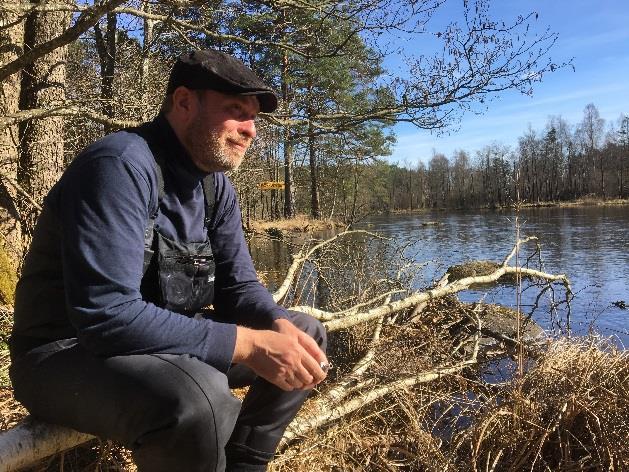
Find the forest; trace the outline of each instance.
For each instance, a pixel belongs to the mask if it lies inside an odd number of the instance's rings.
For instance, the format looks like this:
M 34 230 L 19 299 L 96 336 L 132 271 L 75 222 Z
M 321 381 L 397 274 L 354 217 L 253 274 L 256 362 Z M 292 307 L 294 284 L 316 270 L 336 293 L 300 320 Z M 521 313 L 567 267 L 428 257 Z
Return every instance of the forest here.
M 473 156 L 464 150 L 457 151 L 449 158 L 436 151 L 426 165 L 421 161 L 414 167 L 391 166 L 387 197 L 372 203 L 372 208 L 388 210 L 434 208 L 491 208 L 512 206 L 517 202 L 529 204 L 569 201 L 590 198 L 601 200 L 612 199 L 625 199 L 629 193 L 627 167 L 629 152 L 629 117 L 623 115 L 608 128 L 593 103 L 585 107 L 582 121 L 574 125 L 559 117 L 551 117 L 543 130 L 528 129 L 519 139 L 515 150 L 496 142 L 486 145 Z
M 629 117 L 623 116 L 607 127 L 594 104 L 587 104 L 582 121 L 574 125 L 559 117 L 551 117 L 544 130 L 528 129 L 519 139 L 518 146 L 514 149 L 497 142 L 489 143 L 473 155 L 464 150 L 458 150 L 450 158 L 436 151 L 426 164 L 420 158 L 415 165 L 407 161 L 402 165 L 389 163 L 384 159 L 372 158 L 369 162 L 333 161 L 324 153 L 320 154 L 319 183 L 324 216 L 332 217 L 336 216 L 346 222 L 351 222 L 366 215 L 383 212 L 429 209 L 502 208 L 514 206 L 516 202 L 535 205 L 589 199 L 595 200 L 624 199 L 628 196 Z M 309 174 L 303 166 L 296 169 L 295 176 L 299 188 L 307 188 Z M 308 193 L 297 199 L 299 211 L 308 214 L 310 201 Z M 270 217 L 267 204 L 257 216 Z
M 534 203 L 591 198 L 628 198 L 629 117 L 606 125 L 593 104 L 586 105 L 582 121 L 571 125 L 560 117 L 550 117 L 545 130 L 526 130 L 513 150 L 491 140 L 476 156 L 462 149 L 449 157 L 437 152 L 427 161 L 393 164 L 386 161 L 395 143 L 394 124 L 404 122 L 437 134 L 452 129 L 464 113 L 481 111 L 508 90 L 530 95 L 546 75 L 571 66 L 570 58 L 553 58 L 557 34 L 529 10 L 513 18 L 495 18 L 491 0 L 461 0 L 444 20 L 445 0 L 361 0 L 312 2 L 308 0 L 93 0 L 1 0 L 0 5 L 0 211 L 0 429 L 20 434 L 26 412 L 11 398 L 6 344 L 11 325 L 13 289 L 45 196 L 80 149 L 108 133 L 152 119 L 160 109 L 170 67 L 179 55 L 195 48 L 215 48 L 240 58 L 275 88 L 281 102 L 278 111 L 258 117 L 258 136 L 242 168 L 229 174 L 237 189 L 244 220 L 290 218 L 299 214 L 351 223 L 371 213 L 430 208 L 505 207 L 517 202 Z M 506 283 L 521 291 L 523 284 L 568 304 L 573 293 L 567 275 L 549 273 L 520 251 L 539 252 L 535 238 L 515 237 L 513 251 L 497 262 L 448 269 L 434 285 L 417 290 L 411 283 L 418 263 L 406 259 L 402 249 L 376 234 L 343 232 L 325 241 L 311 240 L 296 250 L 284 282 L 274 293 L 275 300 L 288 307 L 308 298 L 313 286 L 324 284 L 329 295 L 325 306 L 298 306 L 323 321 L 331 334 L 330 356 L 336 368 L 286 434 L 272 470 L 535 470 L 622 469 L 629 466 L 627 354 L 612 344 L 593 340 L 551 342 L 531 334 L 534 323 L 516 311 L 480 303 L 462 304 L 455 295 L 473 286 Z M 2 435 L 0 449 L 17 453 L 0 459 L 22 466 L 90 439 L 86 450 L 47 458 L 36 470 L 134 470 L 126 450 L 69 430 L 39 430 L 24 457 L 21 435 L 15 444 Z M 488 365 L 510 361 L 513 377 L 495 384 L 484 376 Z M 507 329 L 497 330 L 494 319 L 508 318 Z M 406 49 L 408 42 L 431 44 L 431 48 Z M 282 182 L 281 189 L 264 190 L 264 182 Z M 396 69 L 385 67 L 394 56 L 403 65 Z

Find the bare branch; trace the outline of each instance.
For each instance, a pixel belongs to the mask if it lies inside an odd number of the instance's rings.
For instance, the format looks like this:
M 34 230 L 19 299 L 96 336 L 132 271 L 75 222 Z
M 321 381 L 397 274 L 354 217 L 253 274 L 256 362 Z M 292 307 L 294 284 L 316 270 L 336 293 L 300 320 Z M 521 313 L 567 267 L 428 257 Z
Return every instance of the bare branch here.
M 121 128 L 138 126 L 142 123 L 138 121 L 130 121 L 113 119 L 78 104 L 71 103 L 52 108 L 42 108 L 25 110 L 12 114 L 0 116 L 0 131 L 6 128 L 27 120 L 38 119 L 54 116 L 67 116 L 84 117 L 101 124 L 107 125 L 116 128 Z
M 0 82 L 2 82 L 8 77 L 45 55 L 56 49 L 61 47 L 79 38 L 79 36 L 87 31 L 96 24 L 103 15 L 113 10 L 118 6 L 122 4 L 126 0 L 104 0 L 97 2 L 92 6 L 82 11 L 74 24 L 60 35 L 33 48 L 25 52 L 17 58 L 0 68 Z
M 307 418 L 298 417 L 287 429 L 284 435 L 280 449 L 284 448 L 294 440 L 307 434 L 319 427 L 339 419 L 360 408 L 386 395 L 423 383 L 431 382 L 444 376 L 458 372 L 478 362 L 474 357 L 470 359 L 454 366 L 446 367 L 442 367 L 410 377 L 398 380 L 368 391 L 344 403 L 337 406 L 330 410 L 325 409 L 322 413 L 313 417 Z
M 394 290 L 378 295 L 367 301 L 355 305 L 347 309 L 336 312 L 329 312 L 309 306 L 296 306 L 290 307 L 290 310 L 300 311 L 314 317 L 320 321 L 328 321 L 342 318 L 350 314 L 356 313 L 360 308 L 371 305 L 384 298 L 388 298 L 390 300 L 391 295 L 403 292 L 403 290 Z M 384 304 L 389 303 L 389 301 L 385 301 Z
M 285 296 L 289 289 L 296 275 L 301 264 L 305 262 L 312 254 L 322 247 L 331 243 L 338 239 L 350 234 L 364 234 L 379 238 L 383 237 L 364 230 L 353 230 L 351 231 L 345 231 L 337 234 L 333 237 L 329 239 L 317 244 L 311 248 L 293 257 L 293 261 L 282 284 L 273 295 L 273 299 L 277 302 L 281 301 Z
M 324 323 L 329 331 L 348 328 L 355 325 L 371 321 L 396 312 L 410 308 L 421 303 L 465 290 L 473 285 L 494 283 L 504 275 L 519 273 L 526 276 L 543 280 L 562 283 L 568 293 L 572 293 L 570 282 L 565 274 L 555 275 L 532 269 L 506 266 L 498 267 L 494 272 L 487 275 L 466 277 L 430 290 L 413 294 L 401 300 L 374 308 L 365 312 L 353 314 L 341 319 L 329 321 Z
M 25 190 L 16 182 L 8 176 L 1 172 L 0 173 L 0 179 L 12 187 L 28 201 L 34 208 L 41 212 L 42 208 L 32 195 L 31 195 Z
M 527 237 L 523 239 L 518 240 L 516 244 L 512 250 L 507 257 L 503 260 L 502 265 L 503 266 L 507 266 L 508 262 L 515 256 L 519 249 L 521 245 L 522 245 L 530 241 L 538 241 L 538 238 L 534 236 L 530 236 L 532 237 Z

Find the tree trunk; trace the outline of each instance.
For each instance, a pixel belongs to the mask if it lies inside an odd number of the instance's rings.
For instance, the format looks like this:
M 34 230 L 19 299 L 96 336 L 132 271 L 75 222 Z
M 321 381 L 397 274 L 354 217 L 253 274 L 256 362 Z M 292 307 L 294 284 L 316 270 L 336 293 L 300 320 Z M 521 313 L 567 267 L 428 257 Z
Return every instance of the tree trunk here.
M 320 219 L 321 216 L 318 189 L 318 171 L 316 151 L 316 138 L 314 134 L 314 127 L 310 118 L 313 110 L 309 110 L 308 133 L 309 161 L 310 169 L 311 191 L 311 214 L 314 219 Z
M 148 121 L 150 118 L 149 107 L 147 106 L 149 102 L 148 95 L 148 78 L 150 66 L 150 47 L 153 41 L 153 31 L 155 20 L 148 19 L 144 19 L 143 26 L 143 41 L 142 56 L 140 74 L 140 88 L 142 96 L 142 102 L 143 108 L 142 117 L 143 121 Z M 151 3 L 148 1 L 142 1 L 142 10 L 150 15 L 151 12 Z
M 60 426 L 41 422 L 29 417 L 12 428 L 0 434 L 0 470 L 7 471 L 15 471 L 30 465 L 46 457 L 94 439 L 91 435 L 79 432 Z
M 284 181 L 285 185 L 284 192 L 284 218 L 290 218 L 295 216 L 295 195 L 293 181 L 293 149 L 290 125 L 286 124 L 284 128 L 284 144 L 283 148 L 284 160 Z M 289 70 L 289 60 L 288 53 L 285 52 L 282 59 L 281 88 L 282 100 L 288 117 L 291 108 L 290 101 L 290 88 L 288 80 Z M 286 20 L 284 12 L 283 19 Z
M 359 183 L 358 174 L 358 164 L 356 161 L 353 166 L 353 194 L 352 198 L 351 211 L 349 219 L 350 220 L 345 222 L 351 225 L 354 223 L 357 215 L 357 209 L 358 187 L 358 181 Z
M 604 178 L 604 151 L 600 150 L 602 151 L 598 151 L 599 155 L 600 178 L 601 191 L 601 195 L 604 200 L 606 198 L 606 194 Z
M 271 214 L 273 219 L 279 219 L 281 216 L 281 192 L 277 190 L 273 189 L 271 192 L 271 204 L 272 212 Z M 273 163 L 271 180 L 275 182 L 279 180 L 280 170 L 278 163 L 276 162 Z
M 620 188 L 619 194 L 619 196 L 622 200 L 624 197 L 624 163 L 625 157 L 627 153 L 626 146 L 621 147 L 620 162 L 620 169 L 619 190 Z
M 409 180 L 408 184 L 409 192 L 409 206 L 411 213 L 413 210 L 413 192 L 412 173 L 412 169 L 408 169 Z
M 26 121 L 20 124 L 19 133 L 21 146 L 18 169 L 18 182 L 37 202 L 41 202 L 46 194 L 62 173 L 64 167 L 63 118 L 58 116 Z M 45 108 L 62 104 L 65 99 L 65 76 L 66 46 L 54 50 L 23 69 L 21 78 L 20 109 Z M 71 14 L 67 12 L 33 12 L 28 15 L 24 29 L 24 50 L 32 48 L 59 35 L 69 26 Z M 38 213 L 29 203 L 23 203 L 20 209 L 23 242 L 26 246 L 30 241 Z
M 19 140 L 17 124 L 6 128 L 0 132 L 0 236 L 0 250 L 4 250 L 9 259 L 17 268 L 22 257 L 22 251 L 17 191 L 13 184 L 17 182 L 18 147 Z M 0 67 L 16 59 L 22 50 L 23 30 L 23 22 L 15 23 L 17 14 L 8 12 L 4 7 L 0 6 L 0 43 L 2 47 L 0 51 Z M 5 81 L 0 82 L 0 115 L 14 114 L 18 111 L 20 88 L 20 73 L 9 76 Z
M 114 118 L 114 93 L 113 86 L 115 70 L 116 54 L 116 41 L 117 19 L 116 13 L 107 13 L 105 34 L 103 34 L 98 23 L 94 27 L 97 50 L 99 56 L 100 64 L 101 93 L 100 97 L 102 101 L 103 114 L 110 118 Z M 113 126 L 105 124 L 103 133 L 107 134 L 113 131 Z

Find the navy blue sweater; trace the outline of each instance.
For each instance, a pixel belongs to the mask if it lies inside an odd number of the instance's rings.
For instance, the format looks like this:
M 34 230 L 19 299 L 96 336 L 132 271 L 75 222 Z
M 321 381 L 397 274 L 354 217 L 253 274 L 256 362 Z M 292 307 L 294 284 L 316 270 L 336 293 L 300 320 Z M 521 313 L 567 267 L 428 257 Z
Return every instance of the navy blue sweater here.
M 190 354 L 225 372 L 229 368 L 235 344 L 236 323 L 265 328 L 276 318 L 285 316 L 285 310 L 274 303 L 269 293 L 258 281 L 244 238 L 240 212 L 233 186 L 223 173 L 214 173 L 215 205 L 209 233 L 216 264 L 214 319 L 196 319 L 166 310 L 144 300 L 140 293 L 143 265 L 144 233 L 149 217 L 158 206 L 158 187 L 153 154 L 146 141 L 131 130 L 111 134 L 91 145 L 75 158 L 46 198 L 16 293 L 15 318 L 12 345 L 14 353 L 22 346 L 75 337 L 87 350 L 99 356 L 151 353 Z M 206 175 L 194 166 L 165 118 L 159 115 L 147 128 L 160 138 L 157 144 L 165 151 L 166 163 L 164 170 L 165 192 L 155 224 L 166 237 L 183 242 L 199 242 L 205 239 L 203 224 L 205 211 L 202 181 Z

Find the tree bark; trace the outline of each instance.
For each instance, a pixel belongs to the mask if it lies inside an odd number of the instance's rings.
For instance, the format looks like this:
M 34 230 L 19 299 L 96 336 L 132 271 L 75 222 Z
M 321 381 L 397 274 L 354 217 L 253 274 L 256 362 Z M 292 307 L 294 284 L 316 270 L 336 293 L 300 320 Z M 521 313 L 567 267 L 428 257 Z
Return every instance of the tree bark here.
M 0 434 L 0 470 L 7 471 L 16 471 L 46 457 L 73 447 L 93 439 L 93 436 L 75 431 L 61 426 L 44 423 L 28 418 L 16 426 Z
M 0 130 L 0 235 L 0 250 L 4 250 L 11 261 L 17 267 L 22 256 L 21 235 L 20 230 L 18 204 L 18 195 L 16 190 L 7 179 L 13 182 L 17 180 L 18 146 L 19 141 L 18 128 L 15 124 Z M 0 43 L 2 47 L 0 51 L 0 67 L 16 59 L 22 53 L 23 29 L 23 22 L 16 22 L 17 15 L 6 10 L 4 6 L 0 6 Z M 20 75 L 16 73 L 0 83 L 0 115 L 14 114 L 18 111 L 20 88 Z
M 20 122 L 19 133 L 21 146 L 17 177 L 22 188 L 40 202 L 59 177 L 64 167 L 63 118 L 58 116 Z M 28 65 L 22 70 L 20 98 L 20 110 L 26 110 L 34 108 L 59 106 L 65 101 L 65 74 L 66 46 L 56 49 Z M 70 12 L 33 12 L 27 16 L 24 28 L 24 50 L 32 50 L 41 44 L 47 42 L 61 34 L 68 28 L 71 17 Z M 30 204 L 21 204 L 20 215 L 23 241 L 25 246 L 29 243 L 38 213 Z
M 80 15 L 72 26 L 68 28 L 71 12 L 77 9 L 76 5 L 70 4 L 65 8 L 48 11 L 32 11 L 29 16 L 38 15 L 44 15 L 52 21 L 50 27 L 59 33 L 37 43 L 37 47 L 25 48 L 23 53 L 5 65 L 0 66 L 0 83 L 11 75 L 25 69 L 42 58 L 58 49 L 64 48 L 68 44 L 76 40 L 96 23 L 103 14 L 113 10 L 119 5 L 125 2 L 125 0 L 107 0 L 82 10 Z M 47 2 L 39 0 L 31 0 L 30 5 L 37 7 L 45 7 Z M 54 24 L 56 15 L 67 16 L 68 20 L 60 24 Z
M 145 18 L 143 22 L 143 40 L 142 55 L 140 75 L 140 88 L 142 92 L 143 115 L 142 116 L 143 121 L 148 121 L 150 117 L 148 106 L 148 79 L 150 67 L 150 50 L 154 35 L 153 32 L 155 20 L 147 18 Z M 143 1 L 142 6 L 142 10 L 148 14 L 151 14 L 151 3 L 148 1 Z

